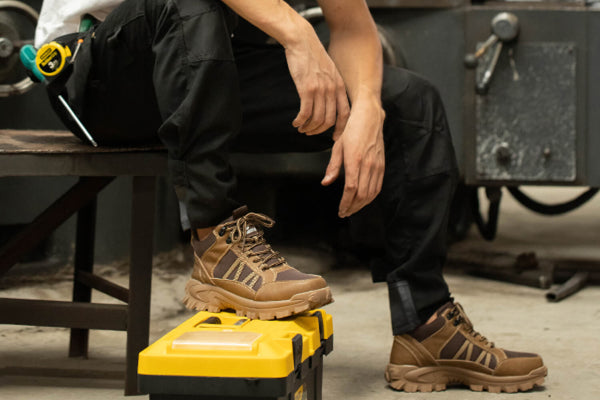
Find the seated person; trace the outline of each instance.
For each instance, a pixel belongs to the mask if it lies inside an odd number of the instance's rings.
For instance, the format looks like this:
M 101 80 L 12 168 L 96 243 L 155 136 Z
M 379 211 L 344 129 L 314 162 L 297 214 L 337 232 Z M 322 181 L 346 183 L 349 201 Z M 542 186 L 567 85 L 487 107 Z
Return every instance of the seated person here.
M 461 306 L 454 302 L 442 274 L 446 253 L 446 229 L 450 204 L 457 180 L 457 166 L 445 112 L 437 90 L 423 78 L 400 68 L 383 66 L 377 30 L 364 0 L 319 0 L 330 31 L 330 44 L 326 51 L 311 25 L 285 2 L 274 0 L 45 0 L 36 36 L 37 45 L 63 35 L 60 40 L 74 42 L 81 36 L 84 40 L 64 94 L 100 145 L 144 143 L 158 137 L 168 150 L 169 172 L 191 228 L 195 263 L 184 301 L 190 309 L 215 311 L 230 308 L 251 318 L 281 318 L 325 305 L 333 300 L 325 279 L 296 270 L 264 240 L 263 229 L 274 223 L 267 216 L 247 211 L 233 195 L 236 180 L 229 162 L 230 149 L 262 152 L 331 150 L 331 158 L 321 184 L 327 185 L 344 178 L 344 187 L 338 211 L 339 218 L 349 218 L 377 199 L 385 235 L 384 251 L 373 255 L 373 280 L 388 282 L 394 340 L 386 377 L 393 389 L 412 391 L 444 390 L 450 382 L 462 382 L 475 390 L 504 391 L 527 390 L 542 383 L 547 371 L 539 355 L 502 350 L 475 331 Z M 278 45 L 257 44 L 236 33 L 236 26 L 247 21 L 277 41 Z M 86 34 L 75 34 L 80 17 L 89 12 L 103 20 Z M 78 128 L 64 115 L 64 121 L 79 136 Z

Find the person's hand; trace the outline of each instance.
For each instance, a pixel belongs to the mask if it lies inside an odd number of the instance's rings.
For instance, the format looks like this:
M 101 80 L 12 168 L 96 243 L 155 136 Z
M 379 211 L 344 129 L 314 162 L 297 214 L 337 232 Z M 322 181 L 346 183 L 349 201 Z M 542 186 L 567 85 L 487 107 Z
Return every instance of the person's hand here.
M 359 101 L 352 105 L 351 113 L 341 137 L 337 139 L 333 147 L 331 156 L 322 185 L 329 185 L 335 181 L 339 175 L 340 169 L 343 162 L 345 173 L 345 186 L 338 213 L 341 218 L 347 217 L 355 213 L 374 200 L 381 190 L 384 175 L 385 165 L 383 134 L 383 122 L 385 118 L 385 113 L 380 105 L 379 100 Z
M 305 36 L 292 45 L 286 46 L 286 57 L 291 76 L 296 86 L 300 99 L 300 111 L 291 124 L 300 132 L 309 135 L 315 135 L 324 132 L 335 124 L 336 126 L 333 136 L 335 141 L 341 135 L 348 119 L 350 110 L 344 82 L 336 66 L 329 56 L 311 26 Z

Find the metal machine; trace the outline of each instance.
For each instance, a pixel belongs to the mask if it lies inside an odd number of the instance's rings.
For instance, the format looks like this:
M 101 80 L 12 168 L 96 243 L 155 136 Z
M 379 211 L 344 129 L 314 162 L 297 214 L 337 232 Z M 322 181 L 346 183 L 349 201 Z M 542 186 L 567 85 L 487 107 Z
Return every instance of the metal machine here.
M 36 10 L 27 4 L 17 1 L 3 1 L 0 1 L 0 97 L 5 97 L 23 94 L 30 90 L 34 84 L 25 74 L 19 64 L 19 52 L 22 47 L 32 42 L 32 32 L 37 22 L 38 14 Z
M 594 188 L 600 187 L 600 166 L 594 154 L 600 147 L 600 120 L 593 110 L 600 102 L 599 82 L 594 75 L 600 66 L 600 2 L 576 0 L 504 1 L 370 1 L 373 10 L 377 21 L 389 32 L 407 67 L 425 75 L 439 87 L 446 104 L 468 198 L 474 208 L 479 208 L 472 188 L 486 186 L 490 203 L 490 220 L 486 225 L 475 209 L 475 219 L 485 236 L 490 239 L 494 236 L 501 186 L 507 186 L 516 199 L 532 210 L 551 215 L 569 211 L 593 197 L 598 189 L 590 189 L 571 202 L 552 206 L 537 202 L 517 189 L 521 185 L 588 186 Z M 411 8 L 419 5 L 432 8 Z

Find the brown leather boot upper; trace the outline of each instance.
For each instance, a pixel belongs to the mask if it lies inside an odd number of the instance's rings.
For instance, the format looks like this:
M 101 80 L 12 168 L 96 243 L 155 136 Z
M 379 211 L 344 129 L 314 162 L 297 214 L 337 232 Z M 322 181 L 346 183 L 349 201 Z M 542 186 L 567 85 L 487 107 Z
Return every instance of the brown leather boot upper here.
M 438 310 L 429 322 L 419 327 L 409 334 L 395 336 L 389 364 L 400 365 L 412 365 L 420 367 L 431 366 L 444 366 L 455 367 L 483 373 L 495 376 L 519 376 L 527 374 L 544 365 L 541 357 L 536 354 L 515 352 L 499 348 L 473 329 L 473 326 L 460 304 L 449 302 Z
M 284 258 L 271 248 L 264 239 L 262 227 L 271 227 L 275 222 L 263 214 L 249 213 L 245 206 L 235 211 L 232 217 L 217 226 L 205 240 L 191 239 L 195 254 L 195 262 L 192 278 L 204 283 L 220 287 L 239 296 L 256 301 L 270 301 L 287 300 L 299 293 L 303 293 L 327 287 L 325 280 L 319 276 L 302 273 L 287 264 Z

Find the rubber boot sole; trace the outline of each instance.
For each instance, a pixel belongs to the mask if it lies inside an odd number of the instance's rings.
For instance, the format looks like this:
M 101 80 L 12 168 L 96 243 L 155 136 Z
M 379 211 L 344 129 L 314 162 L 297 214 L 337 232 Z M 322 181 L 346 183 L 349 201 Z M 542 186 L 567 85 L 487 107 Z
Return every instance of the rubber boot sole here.
M 544 378 L 547 374 L 547 368 L 542 366 L 532 371 L 527 375 L 519 376 L 495 376 L 459 368 L 441 366 L 421 367 L 402 365 L 389 364 L 384 374 L 392 389 L 408 392 L 421 392 L 444 391 L 448 385 L 460 384 L 468 386 L 472 391 L 482 391 L 486 390 L 493 393 L 498 393 L 502 392 L 513 393 L 520 391 L 528 391 L 534 387 L 543 385 Z
M 216 286 L 206 284 L 191 278 L 186 285 L 186 292 L 183 302 L 186 307 L 193 310 L 215 312 L 227 309 L 234 309 L 237 315 L 255 319 L 268 320 L 284 318 L 326 305 L 334 301 L 329 287 L 297 294 L 288 300 L 274 301 L 256 301 L 242 297 Z

